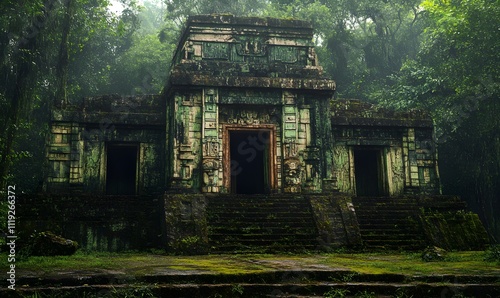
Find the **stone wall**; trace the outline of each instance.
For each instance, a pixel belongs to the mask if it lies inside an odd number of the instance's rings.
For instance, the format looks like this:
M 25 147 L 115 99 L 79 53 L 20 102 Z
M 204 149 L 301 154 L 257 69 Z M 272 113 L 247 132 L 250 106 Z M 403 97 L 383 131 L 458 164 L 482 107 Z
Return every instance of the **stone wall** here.
M 27 195 L 19 196 L 17 201 L 17 208 L 19 216 L 18 225 L 20 241 L 25 243 L 34 232 L 50 231 L 69 239 L 77 241 L 82 248 L 92 250 L 115 251 L 139 249 L 160 248 L 162 237 L 161 223 L 163 216 L 163 200 L 154 196 L 120 196 L 74 195 L 67 196 L 49 195 Z
M 136 194 L 148 194 L 161 193 L 164 188 L 165 170 L 165 160 L 164 156 L 165 148 L 164 104 L 160 101 L 158 96 L 147 96 L 125 97 L 111 95 L 91 98 L 86 98 L 67 107 L 54 110 L 51 125 L 51 130 L 47 143 L 47 156 L 49 166 L 45 186 L 47 191 L 51 193 L 106 193 L 106 154 L 108 145 L 113 144 L 136 146 L 138 154 L 137 159 Z
M 362 149 L 375 149 L 380 151 L 381 170 L 384 180 L 384 195 L 396 196 L 403 194 L 435 194 L 440 193 L 439 177 L 437 167 L 437 154 L 433 137 L 433 126 L 431 118 L 423 112 L 415 111 L 406 113 L 387 110 L 370 104 L 355 100 L 346 100 L 332 102 L 332 126 L 334 142 L 334 167 L 337 180 L 337 186 L 340 191 L 356 195 L 356 179 L 354 151 Z
M 165 194 L 163 198 L 164 204 L 164 217 L 163 224 L 165 232 L 163 240 L 166 245 L 167 251 L 180 254 L 204 254 L 208 253 L 208 232 L 206 208 L 207 200 L 205 196 L 198 194 Z

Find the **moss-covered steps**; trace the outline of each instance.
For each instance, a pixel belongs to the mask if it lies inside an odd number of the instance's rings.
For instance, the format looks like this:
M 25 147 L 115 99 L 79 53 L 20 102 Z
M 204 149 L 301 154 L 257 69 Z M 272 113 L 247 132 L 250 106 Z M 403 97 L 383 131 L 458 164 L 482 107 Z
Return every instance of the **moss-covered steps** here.
M 174 272 L 166 274 L 135 276 L 126 276 L 110 273 L 87 276 L 79 274 L 74 276 L 62 276 L 22 278 L 18 281 L 19 287 L 14 291 L 3 288 L 0 292 L 1 297 L 500 297 L 500 281 L 498 276 L 470 275 L 409 276 L 400 274 L 361 274 L 353 271 L 343 270 L 278 270 L 271 272 L 266 272 L 239 274 L 225 274 Z
M 389 197 L 354 197 L 353 202 L 358 220 L 362 240 L 364 245 L 368 248 L 418 250 L 426 246 L 424 231 L 420 224 L 418 217 L 418 213 L 419 208 L 414 198 L 399 197 L 395 198 Z
M 302 196 L 284 195 L 222 195 L 209 198 L 207 208 L 209 245 L 212 253 L 237 252 L 266 252 L 311 250 L 317 248 L 318 234 L 309 201 Z

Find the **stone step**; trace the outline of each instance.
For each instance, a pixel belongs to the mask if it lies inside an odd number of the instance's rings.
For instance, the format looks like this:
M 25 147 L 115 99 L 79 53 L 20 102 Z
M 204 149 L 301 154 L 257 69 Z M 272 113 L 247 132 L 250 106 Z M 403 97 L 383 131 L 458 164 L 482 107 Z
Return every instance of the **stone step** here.
M 212 254 L 230 254 L 235 252 L 244 253 L 270 253 L 293 252 L 298 253 L 320 249 L 320 245 L 315 240 L 314 242 L 298 241 L 281 242 L 249 241 L 240 242 L 232 241 L 215 241 L 213 242 L 209 242 L 210 252 Z
M 364 246 L 371 248 L 389 249 L 400 249 L 413 250 L 421 248 L 425 246 L 424 236 L 415 217 L 418 209 L 418 206 L 415 200 L 383 199 L 378 201 L 375 199 L 371 200 L 364 198 L 363 199 L 355 198 L 353 200 L 359 225 L 361 237 Z
M 417 213 L 415 208 L 402 209 L 388 208 L 387 209 L 377 208 L 369 209 L 371 208 L 355 208 L 355 213 L 360 214 L 373 215 L 374 213 L 379 214 L 415 214 Z
M 243 233 L 239 234 L 210 234 L 210 240 L 225 239 L 229 239 L 252 240 L 263 240 L 267 241 L 268 240 L 273 241 L 291 239 L 291 238 L 296 239 L 314 239 L 314 235 L 302 233 L 298 233 L 272 234 L 259 233 L 253 234 L 246 234 Z
M 384 249 L 403 250 L 414 251 L 421 250 L 427 246 L 424 241 L 412 241 L 410 240 L 406 241 L 402 240 L 396 241 L 389 241 L 385 240 L 377 241 L 371 240 L 369 241 L 363 241 L 364 246 L 368 248 L 386 250 Z
M 381 228 L 383 227 L 375 228 L 371 228 L 361 225 L 360 226 L 360 230 L 361 234 L 372 233 L 376 233 L 378 234 L 383 233 L 390 234 L 394 233 L 401 234 L 413 234 L 415 233 L 422 234 L 422 232 L 419 228 L 411 226 L 401 226 L 395 227 L 389 228 L 391 227 Z
M 410 242 L 417 241 L 423 241 L 423 238 L 420 237 L 416 235 L 406 234 L 372 234 L 368 235 L 362 235 L 363 242 L 378 241 L 382 241 L 387 242 L 385 241 L 395 242 L 406 241 Z
M 358 218 L 358 221 L 361 226 L 368 226 L 381 225 L 392 226 L 394 227 L 395 225 L 400 226 L 404 226 L 408 225 L 410 226 L 414 226 L 418 225 L 418 221 L 415 220 L 411 218 L 403 217 L 392 217 L 394 218 L 380 217 L 371 218 L 369 217 L 360 217 L 362 218 Z
M 237 251 L 260 251 L 268 249 L 290 249 L 295 247 L 294 251 L 310 247 L 317 247 L 317 232 L 310 205 L 305 198 L 294 196 L 264 196 L 260 195 L 250 196 L 238 196 L 228 195 L 209 198 L 207 208 L 207 216 L 209 231 L 208 236 L 212 252 Z
M 341 297 L 450 297 L 454 296 L 467 297 L 498 297 L 499 293 L 498 284 L 494 283 L 490 284 L 450 283 L 421 283 L 375 282 L 306 282 L 302 281 L 294 282 L 284 282 L 277 283 L 203 283 L 157 284 L 151 287 L 149 291 L 155 297 L 248 297 L 256 298 L 265 297 L 331 297 L 336 293 L 343 293 Z M 15 291 L 1 289 L 2 297 L 40 296 L 34 293 L 43 293 L 43 297 L 67 296 L 80 297 L 96 295 L 106 295 L 123 292 L 132 292 L 138 288 L 128 284 L 100 284 L 90 286 L 86 285 L 74 286 L 44 287 L 36 287 L 20 288 Z
M 291 225 L 296 226 L 307 225 L 311 223 L 313 227 L 315 223 L 306 217 L 291 217 L 269 216 L 257 217 L 259 216 L 250 217 L 244 216 L 238 217 L 223 216 L 215 218 L 208 218 L 210 224 L 218 226 L 237 225 L 242 227 L 259 225 L 267 227 L 273 227 L 277 225 Z
M 211 216 L 232 216 L 236 217 L 241 216 L 251 217 L 256 216 L 260 216 L 277 215 L 290 217 L 301 216 L 308 216 L 311 214 L 311 210 L 303 209 L 299 211 L 295 210 L 283 210 L 279 211 L 275 210 L 249 210 L 239 209 L 231 211 L 223 210 L 225 211 L 212 212 L 208 211 Z
M 231 207 L 223 206 L 217 206 L 216 208 L 212 207 L 206 208 L 212 213 L 225 213 L 238 212 L 241 210 L 245 210 L 246 212 L 261 213 L 268 213 L 275 212 L 279 213 L 296 212 L 303 212 L 309 210 L 309 206 L 308 205 L 304 206 L 286 206 L 280 207 L 270 206 L 260 207 L 262 206 L 257 207 L 253 206 L 252 207 L 230 206 Z
M 312 234 L 316 233 L 316 227 L 279 227 L 279 226 L 271 228 L 255 227 L 234 227 L 228 226 L 224 227 L 218 226 L 216 227 L 209 227 L 209 232 L 211 235 L 220 234 L 248 234 L 252 233 L 257 234 L 257 233 L 268 234 L 284 234 L 293 232 L 299 234 Z
M 255 210 L 265 210 L 272 209 L 281 210 L 298 209 L 302 208 L 309 209 L 310 207 L 309 203 L 305 204 L 294 203 L 272 204 L 259 204 L 250 203 L 246 204 L 222 204 L 212 205 L 214 204 L 207 205 L 207 209 L 212 210 L 225 210 L 229 209 L 234 210 L 242 209 Z
M 390 207 L 384 206 L 386 207 L 361 207 L 355 208 L 356 213 L 380 213 L 384 212 L 405 213 L 409 213 L 413 214 L 417 213 L 417 208 L 415 207 L 409 207 L 405 206 L 404 208 L 400 208 Z

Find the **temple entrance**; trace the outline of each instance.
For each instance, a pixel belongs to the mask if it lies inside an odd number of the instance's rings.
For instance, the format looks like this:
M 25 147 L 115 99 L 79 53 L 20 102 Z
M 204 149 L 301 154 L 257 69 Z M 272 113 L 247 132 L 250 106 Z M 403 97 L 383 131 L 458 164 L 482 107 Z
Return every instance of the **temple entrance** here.
M 136 194 L 137 167 L 138 145 L 115 144 L 117 145 L 107 145 L 106 179 L 106 193 L 113 195 L 132 195 Z
M 268 129 L 256 129 L 254 130 L 244 129 L 229 130 L 228 150 L 230 165 L 229 172 L 230 170 L 230 192 L 238 194 L 262 194 L 269 193 L 271 189 L 272 174 L 271 155 L 271 131 Z
M 357 196 L 382 196 L 386 194 L 385 180 L 385 167 L 383 166 L 382 149 L 367 147 L 369 148 L 355 149 L 354 152 L 355 180 L 356 180 L 356 192 Z

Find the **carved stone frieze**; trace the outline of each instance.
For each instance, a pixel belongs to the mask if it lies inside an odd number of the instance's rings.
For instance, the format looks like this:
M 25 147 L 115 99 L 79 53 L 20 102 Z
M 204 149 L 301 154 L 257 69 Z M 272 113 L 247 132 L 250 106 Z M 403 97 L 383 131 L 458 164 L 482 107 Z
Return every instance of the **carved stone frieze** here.
M 263 108 L 247 109 L 221 109 L 220 113 L 221 119 L 220 117 L 221 122 L 229 124 L 251 125 L 268 124 L 279 124 L 280 119 L 279 118 L 280 112 L 278 108 L 272 107 L 273 108 L 261 109 Z
M 236 51 L 238 55 L 243 56 L 263 56 L 267 55 L 267 40 L 263 37 L 248 37 L 242 38 L 241 36 L 237 36 L 235 40 L 236 40 Z

